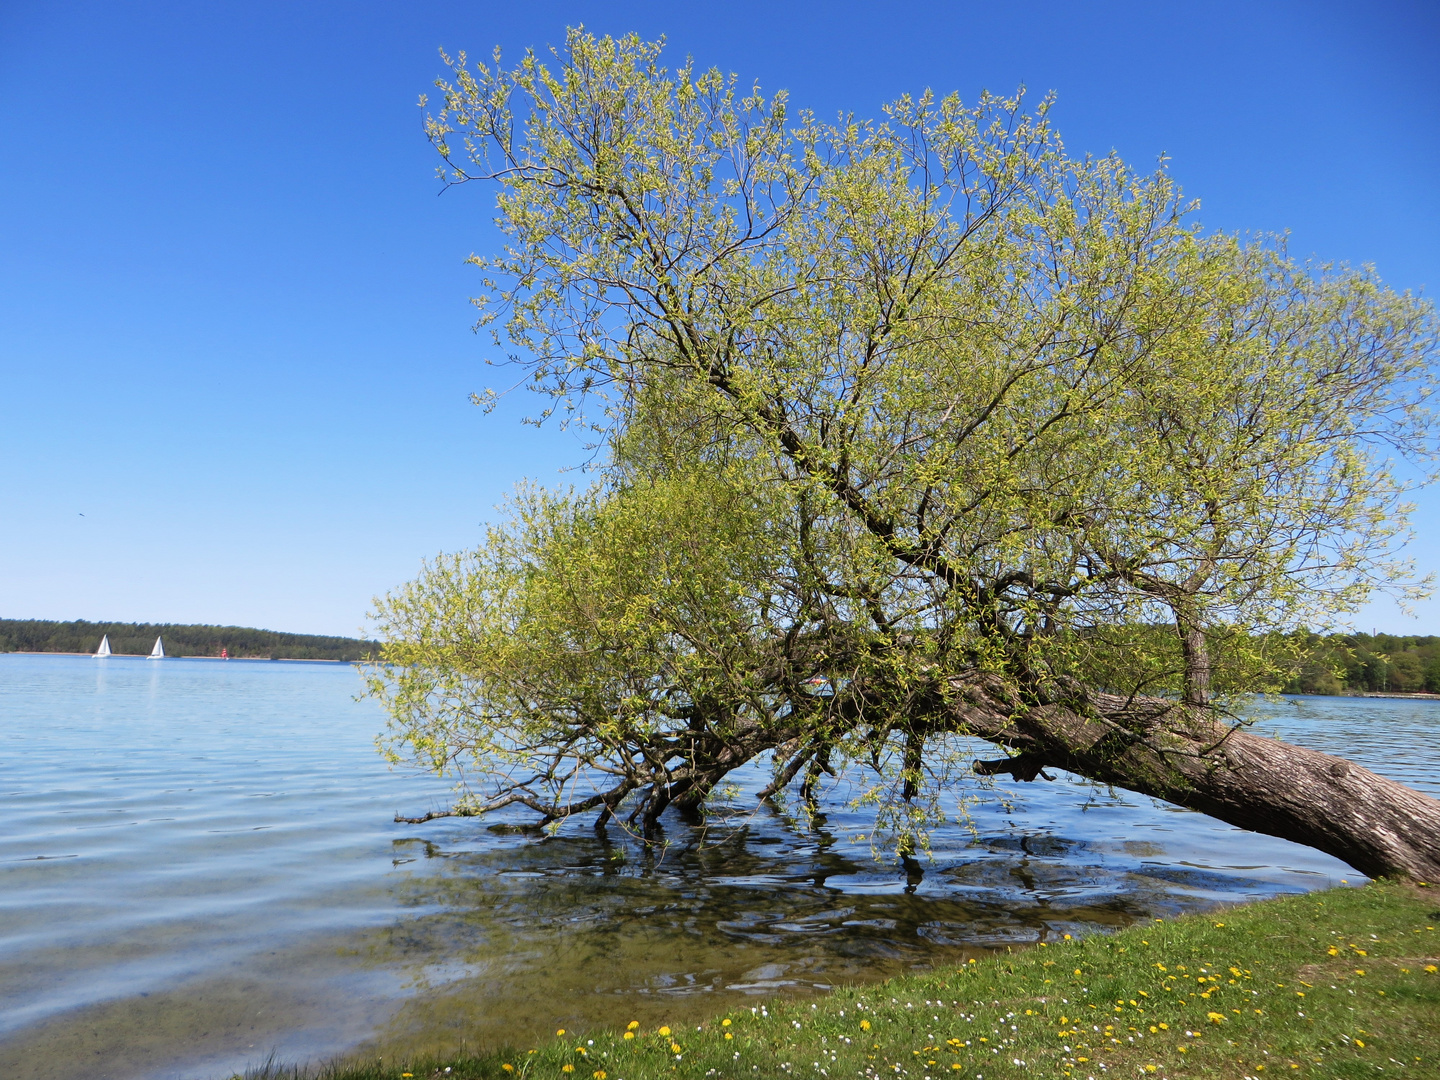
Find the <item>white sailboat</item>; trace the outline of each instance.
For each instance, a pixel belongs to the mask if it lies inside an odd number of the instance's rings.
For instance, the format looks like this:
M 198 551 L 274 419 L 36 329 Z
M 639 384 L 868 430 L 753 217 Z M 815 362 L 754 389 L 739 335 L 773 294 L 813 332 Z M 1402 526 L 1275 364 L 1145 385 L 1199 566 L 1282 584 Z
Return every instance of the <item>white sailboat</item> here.
M 161 638 L 158 635 L 151 653 L 149 655 L 149 659 L 161 659 L 165 658 L 165 654 Z
M 104 658 L 112 655 L 111 647 L 108 641 L 108 634 L 102 636 L 102 640 L 94 656 L 98 658 Z

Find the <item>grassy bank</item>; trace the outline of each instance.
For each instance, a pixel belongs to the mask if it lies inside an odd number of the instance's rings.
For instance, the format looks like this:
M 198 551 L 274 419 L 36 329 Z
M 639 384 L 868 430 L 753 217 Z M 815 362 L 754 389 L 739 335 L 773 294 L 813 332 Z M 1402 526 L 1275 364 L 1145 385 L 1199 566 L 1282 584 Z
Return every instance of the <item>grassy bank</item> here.
M 411 1077 L 583 1080 L 649 1080 L 653 1078 L 888 1077 L 998 1080 L 1015 1077 L 1294 1077 L 1440 1076 L 1440 891 L 1382 882 L 1231 908 L 1204 916 L 1142 924 L 1111 936 L 1048 943 L 921 976 L 838 991 L 819 1003 L 768 1002 L 715 1018 L 701 1028 L 626 1030 L 627 1017 L 616 1015 L 614 1030 L 559 1033 L 544 1045 L 440 1062 L 335 1064 L 317 1074 L 333 1080 L 407 1080 Z

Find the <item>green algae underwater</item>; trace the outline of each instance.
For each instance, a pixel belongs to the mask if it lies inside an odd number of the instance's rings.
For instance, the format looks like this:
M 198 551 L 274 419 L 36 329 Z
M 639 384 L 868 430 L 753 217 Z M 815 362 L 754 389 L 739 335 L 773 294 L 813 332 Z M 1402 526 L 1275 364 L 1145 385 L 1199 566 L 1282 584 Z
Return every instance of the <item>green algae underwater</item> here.
M 338 1061 L 313 1070 L 269 1064 L 245 1073 L 245 1080 L 408 1080 L 412 1078 L 648 1080 L 766 1077 L 957 1077 L 990 1080 L 1040 1076 L 1097 1078 L 1107 1076 L 1214 1078 L 1440 1076 L 1440 890 L 1380 881 L 1135 925 L 1118 933 L 1030 946 L 876 984 L 839 989 L 820 1000 L 773 1002 L 654 1024 L 616 1015 L 599 1024 L 557 1030 L 552 1038 L 479 1055 Z

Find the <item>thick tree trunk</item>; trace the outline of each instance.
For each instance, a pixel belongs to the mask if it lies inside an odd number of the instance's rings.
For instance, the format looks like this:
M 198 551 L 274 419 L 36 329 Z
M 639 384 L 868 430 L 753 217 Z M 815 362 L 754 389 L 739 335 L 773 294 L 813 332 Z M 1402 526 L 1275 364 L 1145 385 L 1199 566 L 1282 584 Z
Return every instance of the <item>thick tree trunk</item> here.
M 1239 726 L 1218 721 L 1214 708 L 1181 700 L 1125 698 L 1063 685 L 1021 695 L 1014 682 L 979 672 L 933 684 L 868 688 L 857 678 L 828 706 L 847 726 L 877 715 L 895 716 L 894 702 L 905 700 L 904 726 L 890 732 L 904 741 L 905 796 L 915 795 L 927 738 L 948 732 L 972 735 L 1012 750 L 1015 756 L 976 764 L 977 772 L 1032 781 L 1047 767 L 1063 768 L 1084 777 L 1200 811 L 1244 829 L 1281 837 L 1329 853 L 1369 876 L 1395 876 L 1440 883 L 1440 801 L 1339 758 L 1249 733 Z M 609 789 L 564 805 L 553 804 L 522 788 L 498 795 L 486 809 L 519 803 L 541 814 L 541 824 L 596 810 L 603 829 L 631 794 L 641 795 L 629 817 L 647 837 L 655 835 L 660 815 L 669 805 L 693 814 L 722 778 L 763 752 L 776 750 L 781 761 L 775 782 L 759 794 L 764 799 L 795 779 L 808 765 L 807 788 L 828 765 L 829 737 L 809 742 L 801 730 L 750 722 L 724 733 L 694 732 L 685 739 L 684 761 L 663 771 L 636 772 Z M 448 811 L 398 820 L 417 822 L 458 812 Z
M 950 719 L 946 727 L 978 736 L 1020 752 L 1017 757 L 979 764 L 978 771 L 1031 780 L 1048 765 L 1203 812 L 1241 828 L 1280 837 L 1330 853 L 1368 876 L 1401 876 L 1429 882 L 1440 881 L 1440 801 L 1339 758 L 1260 736 L 1217 721 L 1210 711 L 1171 701 L 1137 700 L 1073 691 L 1060 700 L 1024 707 L 1000 680 L 979 676 L 950 684 L 939 707 Z
M 1204 705 L 1210 700 L 1211 664 L 1204 628 L 1196 623 L 1177 622 L 1185 670 L 1184 699 L 1189 704 Z

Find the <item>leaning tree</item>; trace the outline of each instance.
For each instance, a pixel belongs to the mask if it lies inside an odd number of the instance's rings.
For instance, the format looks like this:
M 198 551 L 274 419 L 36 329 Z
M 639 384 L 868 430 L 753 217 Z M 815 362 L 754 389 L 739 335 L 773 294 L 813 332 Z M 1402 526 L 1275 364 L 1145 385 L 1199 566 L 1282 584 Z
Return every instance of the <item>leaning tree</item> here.
M 1255 735 L 1236 716 L 1240 698 L 1282 685 L 1304 626 L 1353 609 L 1376 589 L 1416 590 L 1396 552 L 1405 537 L 1405 478 L 1433 452 L 1427 409 L 1438 328 L 1429 304 L 1383 287 L 1370 270 L 1296 264 L 1277 242 L 1203 233 L 1164 168 L 1142 175 L 1115 158 L 1068 157 L 1047 119 L 1048 99 L 1027 114 L 1021 98 L 900 98 L 876 121 L 825 122 L 712 71 L 661 68 L 659 44 L 573 33 L 551 67 L 531 53 L 511 70 L 456 59 L 428 128 L 446 184 L 485 182 L 497 189 L 498 253 L 471 258 L 484 274 L 480 325 L 546 404 L 540 417 L 593 434 L 592 487 L 579 491 L 522 490 L 479 550 L 438 560 L 378 605 L 386 651 L 369 684 L 392 715 L 386 753 L 463 778 L 458 814 L 523 804 L 548 824 L 584 813 L 652 830 L 667 807 L 696 810 L 734 768 L 772 752 L 772 794 L 798 779 L 807 796 L 823 776 L 853 762 L 874 778 L 864 794 L 900 852 L 913 850 L 962 771 L 1032 780 L 1053 766 L 1327 851 L 1366 873 L 1440 878 L 1440 803 L 1344 760 Z M 971 763 L 956 753 L 960 735 L 991 741 L 1007 756 Z

